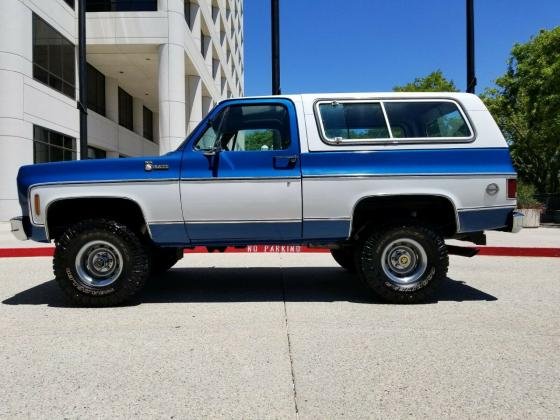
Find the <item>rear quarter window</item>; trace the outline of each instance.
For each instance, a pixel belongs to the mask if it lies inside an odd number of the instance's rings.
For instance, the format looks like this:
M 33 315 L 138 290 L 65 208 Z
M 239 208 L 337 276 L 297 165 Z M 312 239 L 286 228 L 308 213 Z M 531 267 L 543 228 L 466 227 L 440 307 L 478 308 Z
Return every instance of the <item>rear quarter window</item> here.
M 401 101 L 389 101 L 384 103 L 387 116 L 391 126 L 400 127 L 400 130 L 393 130 L 393 136 L 396 138 L 470 138 L 472 134 L 466 120 L 455 103 L 451 102 L 429 101 L 423 102 Z
M 334 101 L 317 101 L 315 108 L 315 114 L 322 139 L 326 143 L 339 145 L 350 144 L 408 143 L 453 142 L 467 142 L 473 140 L 473 132 L 467 119 L 458 104 L 451 100 L 390 100 L 372 101 L 364 100 Z

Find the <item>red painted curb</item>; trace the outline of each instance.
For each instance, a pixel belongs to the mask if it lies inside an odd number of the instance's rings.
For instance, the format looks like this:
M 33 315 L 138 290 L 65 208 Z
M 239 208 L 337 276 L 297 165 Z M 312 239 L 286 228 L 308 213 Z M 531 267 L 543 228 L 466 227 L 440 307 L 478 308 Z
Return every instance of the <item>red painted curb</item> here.
M 478 247 L 479 251 L 478 255 L 485 256 L 536 257 L 545 257 L 560 258 L 560 248 L 539 248 L 517 247 L 497 247 L 488 246 L 484 247 Z M 310 248 L 305 246 L 293 245 L 253 245 L 241 248 L 227 247 L 224 252 L 229 253 L 328 253 L 330 250 L 323 248 Z M 35 248 L 0 248 L 0 258 L 29 257 L 52 257 L 54 253 L 54 247 L 37 247 Z M 195 247 L 192 249 L 186 249 L 184 254 L 195 253 L 208 253 L 206 247 Z M 475 247 L 469 247 L 473 249 L 478 249 Z
M 54 253 L 54 247 L 38 247 L 36 248 L 0 248 L 0 258 L 25 257 L 52 257 Z
M 480 247 L 479 250 L 480 250 L 478 255 L 489 256 L 510 256 L 533 257 L 560 257 L 560 248 L 527 248 L 505 247 L 490 247 Z

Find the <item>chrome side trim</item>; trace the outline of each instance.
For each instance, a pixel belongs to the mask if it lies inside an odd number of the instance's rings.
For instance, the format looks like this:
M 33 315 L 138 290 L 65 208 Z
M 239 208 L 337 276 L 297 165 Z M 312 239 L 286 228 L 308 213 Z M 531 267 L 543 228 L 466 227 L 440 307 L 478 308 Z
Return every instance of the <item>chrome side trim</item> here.
M 237 181 L 268 182 L 272 181 L 281 182 L 292 181 L 297 180 L 301 180 L 301 177 L 297 176 L 290 177 L 226 177 L 204 178 L 182 178 L 178 181 L 183 182 L 233 182 Z
M 462 208 L 458 209 L 458 211 L 463 212 L 478 211 L 488 209 L 510 209 L 514 210 L 515 206 L 479 206 L 477 207 L 472 207 Z
M 281 219 L 277 220 L 188 220 L 184 222 L 187 224 L 245 224 L 243 223 L 251 224 L 274 223 L 301 223 L 303 219 Z
M 466 177 L 484 177 L 511 176 L 511 173 L 456 173 L 452 174 L 446 173 L 406 173 L 384 174 L 366 174 L 361 173 L 357 174 L 340 174 L 332 175 L 328 174 L 324 175 L 303 175 L 302 179 L 316 179 L 318 178 L 323 180 L 328 179 L 343 179 L 352 178 L 356 179 L 381 178 L 390 178 L 394 177 L 405 178 L 438 177 L 452 178 L 455 177 L 459 178 Z
M 101 184 L 124 183 L 128 184 L 133 183 L 144 183 L 167 182 L 173 181 L 175 182 L 179 182 L 179 178 L 163 178 L 161 179 L 131 179 L 109 180 L 93 180 L 71 181 L 66 181 L 48 182 L 33 184 L 29 186 L 29 190 L 38 186 L 59 185 L 94 184 Z

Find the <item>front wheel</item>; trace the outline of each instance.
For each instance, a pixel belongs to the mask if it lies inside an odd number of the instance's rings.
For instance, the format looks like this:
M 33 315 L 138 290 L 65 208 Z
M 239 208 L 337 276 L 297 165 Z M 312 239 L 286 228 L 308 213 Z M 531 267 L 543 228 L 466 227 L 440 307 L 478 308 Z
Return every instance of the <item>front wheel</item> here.
M 72 303 L 81 306 L 107 306 L 116 305 L 130 299 L 141 290 L 149 276 L 150 270 L 150 260 L 146 247 L 137 235 L 128 227 L 115 221 L 103 219 L 96 219 L 79 222 L 68 228 L 57 243 L 53 261 L 53 265 L 56 281 Z
M 424 301 L 430 296 L 446 276 L 449 262 L 447 250 L 443 240 L 435 231 L 423 226 L 397 226 L 378 232 L 373 232 L 367 235 L 357 248 L 355 257 L 359 276 L 372 291 L 384 300 L 393 303 L 414 303 Z

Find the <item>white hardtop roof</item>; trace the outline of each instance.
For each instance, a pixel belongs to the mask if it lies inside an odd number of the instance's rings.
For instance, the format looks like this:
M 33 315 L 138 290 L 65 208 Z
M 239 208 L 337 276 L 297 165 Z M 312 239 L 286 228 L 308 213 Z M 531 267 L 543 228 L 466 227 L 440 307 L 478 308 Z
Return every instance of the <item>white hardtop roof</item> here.
M 281 95 L 247 96 L 242 98 L 246 99 L 285 98 L 295 99 L 296 98 L 311 98 L 315 99 L 320 98 L 361 98 L 394 98 L 413 97 L 417 98 L 426 97 L 432 97 L 436 98 L 447 97 L 453 97 L 462 98 L 464 97 L 477 96 L 472 94 L 463 92 L 337 92 L 333 93 L 314 93 L 292 94 Z
M 343 92 L 339 93 L 315 93 L 293 94 L 273 96 L 272 95 L 264 96 L 254 96 L 231 99 L 273 99 L 284 98 L 305 103 L 309 103 L 321 99 L 327 100 L 369 99 L 428 99 L 432 98 L 436 99 L 453 99 L 459 101 L 468 109 L 484 109 L 485 107 L 479 97 L 473 94 L 462 92 Z

